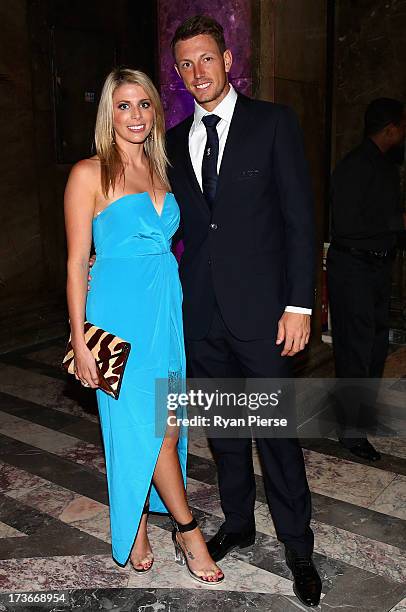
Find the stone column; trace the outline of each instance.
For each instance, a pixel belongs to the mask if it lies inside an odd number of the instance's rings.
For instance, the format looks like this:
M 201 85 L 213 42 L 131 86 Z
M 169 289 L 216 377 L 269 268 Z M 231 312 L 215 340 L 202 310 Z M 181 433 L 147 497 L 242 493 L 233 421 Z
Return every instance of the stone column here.
M 253 88 L 254 96 L 290 106 L 294 109 L 299 118 L 303 132 L 306 155 L 309 164 L 315 199 L 315 217 L 317 229 L 317 293 L 313 319 L 312 348 L 313 355 L 319 352 L 324 353 L 321 342 L 322 247 L 324 239 L 324 222 L 327 198 L 326 187 L 326 171 L 329 164 L 329 155 L 326 151 L 326 71 L 327 27 L 327 2 L 318 2 L 310 3 L 306 0 L 262 0 L 255 4 L 256 16 L 253 21 L 257 26 L 257 30 L 252 34 L 257 43 L 254 51 L 256 55 Z M 315 364 L 320 358 L 317 357 L 311 361 Z M 301 360 L 306 361 L 302 353 Z

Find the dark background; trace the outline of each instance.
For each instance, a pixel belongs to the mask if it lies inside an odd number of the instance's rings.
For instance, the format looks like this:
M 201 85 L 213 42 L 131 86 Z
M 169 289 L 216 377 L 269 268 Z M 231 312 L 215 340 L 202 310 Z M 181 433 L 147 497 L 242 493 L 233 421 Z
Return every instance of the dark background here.
M 95 115 L 102 80 L 113 66 L 123 64 L 146 71 L 160 88 L 168 114 L 176 102 L 177 91 L 168 65 L 168 41 L 178 22 L 187 15 L 204 11 L 225 22 L 234 14 L 237 21 L 235 40 L 250 46 L 250 59 L 237 57 L 236 67 L 244 65 L 241 83 L 255 96 L 291 105 L 301 121 L 315 191 L 319 249 L 318 297 L 315 313 L 315 343 L 321 338 L 322 244 L 328 237 L 329 208 L 328 187 L 330 173 L 336 162 L 361 139 L 363 114 L 366 106 L 374 97 L 385 96 L 406 99 L 406 14 L 400 0 L 283 0 L 177 0 L 15 0 L 0 3 L 0 254 L 0 347 L 25 324 L 42 334 L 67 317 L 64 306 L 65 264 L 66 259 L 63 220 L 63 191 L 72 162 L 91 154 Z M 392 327 L 406 331 L 406 255 L 403 249 L 395 265 L 392 306 Z M 244 7 L 244 22 L 237 22 Z

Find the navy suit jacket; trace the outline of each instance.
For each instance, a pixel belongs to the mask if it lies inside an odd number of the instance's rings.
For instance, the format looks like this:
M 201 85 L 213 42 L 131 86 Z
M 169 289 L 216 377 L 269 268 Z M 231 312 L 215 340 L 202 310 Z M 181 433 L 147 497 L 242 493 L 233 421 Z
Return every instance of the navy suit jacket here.
M 230 127 L 220 169 L 214 206 L 210 211 L 196 178 L 189 155 L 188 140 L 193 115 L 167 132 L 167 149 L 170 162 L 169 179 L 181 211 L 181 227 L 185 250 L 180 263 L 180 274 L 184 298 L 183 305 L 185 334 L 187 339 L 202 339 L 208 332 L 216 302 L 229 329 L 238 339 L 245 340 L 276 337 L 277 323 L 287 305 L 312 308 L 314 299 L 315 240 L 312 196 L 307 164 L 304 155 L 301 132 L 295 115 L 290 108 L 273 103 L 253 100 L 239 94 Z

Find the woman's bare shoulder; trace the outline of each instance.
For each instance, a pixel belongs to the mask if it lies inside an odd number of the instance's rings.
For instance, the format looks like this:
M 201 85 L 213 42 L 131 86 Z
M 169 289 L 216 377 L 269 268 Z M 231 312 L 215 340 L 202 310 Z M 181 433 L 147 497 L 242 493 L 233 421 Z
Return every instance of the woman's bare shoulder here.
M 89 178 L 100 174 L 100 159 L 96 156 L 89 158 L 83 159 L 74 164 L 71 170 L 71 173 L 80 175 L 84 177 L 88 176 Z
M 87 185 L 87 186 L 97 188 L 100 181 L 100 159 L 96 156 L 81 160 L 74 164 L 70 172 L 69 181 Z

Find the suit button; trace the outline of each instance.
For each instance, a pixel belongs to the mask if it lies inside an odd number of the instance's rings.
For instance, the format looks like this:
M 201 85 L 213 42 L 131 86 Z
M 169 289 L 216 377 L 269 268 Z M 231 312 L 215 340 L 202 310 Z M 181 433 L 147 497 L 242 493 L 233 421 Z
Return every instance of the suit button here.
M 210 229 L 212 230 L 216 230 L 218 229 L 218 225 L 214 223 L 210 224 Z

